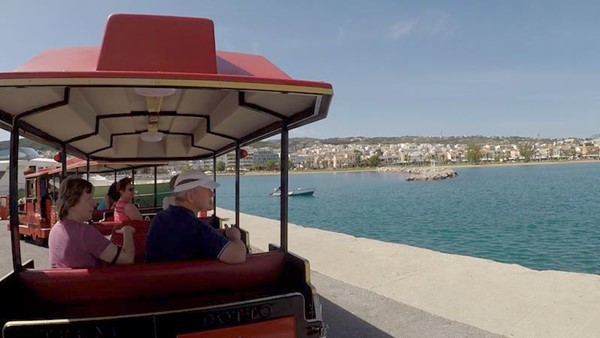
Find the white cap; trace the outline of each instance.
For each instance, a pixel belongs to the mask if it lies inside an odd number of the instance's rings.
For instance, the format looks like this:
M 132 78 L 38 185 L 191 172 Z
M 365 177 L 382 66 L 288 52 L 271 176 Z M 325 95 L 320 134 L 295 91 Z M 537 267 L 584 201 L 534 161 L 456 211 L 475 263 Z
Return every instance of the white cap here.
M 173 192 L 176 193 L 185 191 L 193 189 L 197 187 L 203 187 L 209 189 L 217 189 L 220 185 L 212 180 L 209 176 L 200 171 L 192 170 L 179 174 L 175 182 Z

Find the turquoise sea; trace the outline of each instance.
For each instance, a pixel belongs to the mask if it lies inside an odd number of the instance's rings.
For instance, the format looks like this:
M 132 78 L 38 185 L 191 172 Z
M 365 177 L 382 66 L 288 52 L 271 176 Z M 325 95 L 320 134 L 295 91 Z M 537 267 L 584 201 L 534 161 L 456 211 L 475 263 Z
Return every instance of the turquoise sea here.
M 400 174 L 371 172 L 353 173 L 300 174 L 290 175 L 290 188 L 317 186 L 314 197 L 294 197 L 289 199 L 290 222 L 306 226 L 391 242 L 407 244 L 443 252 L 485 258 L 501 262 L 513 263 L 537 270 L 559 270 L 600 274 L 600 163 L 580 163 L 576 164 L 492 167 L 458 168 L 459 177 L 450 180 L 431 182 L 407 182 Z M 279 220 L 279 198 L 267 196 L 279 183 L 279 175 L 252 176 L 245 175 L 241 177 L 241 212 Z M 218 191 L 217 206 L 234 210 L 234 177 L 217 177 L 222 186 Z

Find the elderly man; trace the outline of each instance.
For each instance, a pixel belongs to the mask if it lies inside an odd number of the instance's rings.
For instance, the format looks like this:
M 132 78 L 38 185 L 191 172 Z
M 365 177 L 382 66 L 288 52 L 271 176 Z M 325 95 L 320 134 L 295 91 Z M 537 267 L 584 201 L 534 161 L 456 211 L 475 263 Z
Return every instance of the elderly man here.
M 146 258 L 148 262 L 189 260 L 200 258 L 216 258 L 227 263 L 240 263 L 246 260 L 246 247 L 242 240 L 238 228 L 225 226 L 225 235 L 223 235 L 208 224 L 197 218 L 198 212 L 213 209 L 213 190 L 220 186 L 201 171 L 189 171 L 179 175 L 174 183 L 173 192 L 176 204 L 169 206 L 167 210 L 159 212 L 153 220 L 147 237 Z

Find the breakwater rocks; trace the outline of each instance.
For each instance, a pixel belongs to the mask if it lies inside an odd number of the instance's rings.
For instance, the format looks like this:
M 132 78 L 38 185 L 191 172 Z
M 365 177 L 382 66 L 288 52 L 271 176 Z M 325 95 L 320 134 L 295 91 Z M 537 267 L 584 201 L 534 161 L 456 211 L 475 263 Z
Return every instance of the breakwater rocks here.
M 396 172 L 407 176 L 406 181 L 420 181 L 441 180 L 458 176 L 457 172 L 450 168 L 444 167 L 381 167 L 376 171 L 385 172 Z

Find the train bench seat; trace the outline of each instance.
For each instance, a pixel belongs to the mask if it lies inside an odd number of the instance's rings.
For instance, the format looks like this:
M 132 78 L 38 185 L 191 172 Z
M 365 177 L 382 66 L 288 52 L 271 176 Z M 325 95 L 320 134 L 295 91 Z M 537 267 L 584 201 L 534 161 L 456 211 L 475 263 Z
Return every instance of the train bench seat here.
M 122 245 L 123 241 L 123 234 L 114 232 L 125 225 L 130 225 L 136 229 L 134 236 L 135 252 L 136 250 L 135 259 L 135 263 L 143 262 L 145 257 L 146 241 L 147 235 L 152 221 L 132 221 L 124 223 L 109 221 L 104 221 L 93 224 L 104 236 L 111 236 L 111 242 L 118 245 Z
M 60 305 L 90 305 L 96 302 L 115 301 L 122 302 L 139 300 L 214 293 L 256 288 L 276 283 L 283 277 L 285 254 L 279 250 L 270 252 L 248 255 L 246 262 L 239 264 L 226 264 L 215 259 L 178 262 L 152 263 L 81 269 L 60 269 L 26 270 L 19 273 L 18 277 L 30 294 L 34 295 L 37 300 Z
M 114 234 L 115 230 L 119 229 L 126 224 L 131 226 L 135 228 L 137 233 L 142 233 L 147 234 L 151 225 L 151 221 L 147 221 L 131 221 L 124 223 L 112 221 L 105 221 L 97 222 L 92 225 L 97 228 L 103 235 L 108 236 Z
M 119 229 L 126 224 L 133 226 L 137 231 L 133 234 L 136 254 L 135 255 L 135 262 L 137 263 L 144 262 L 146 247 L 146 241 L 149 229 L 150 229 L 151 221 L 130 221 L 126 223 L 123 223 L 111 221 L 104 221 L 93 224 L 104 236 L 111 236 L 111 241 L 115 244 L 122 245 L 123 241 L 123 235 L 120 233 L 115 233 L 115 230 Z M 242 238 L 248 248 L 250 247 L 249 242 L 249 235 L 247 231 L 240 229 L 242 233 Z M 206 220 L 213 220 L 210 217 Z

